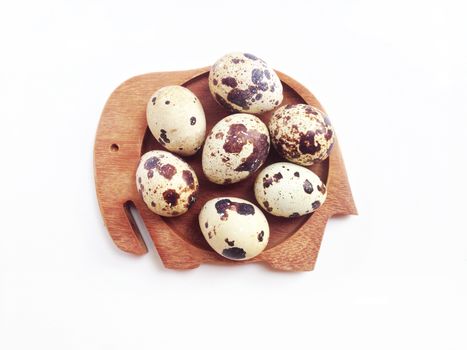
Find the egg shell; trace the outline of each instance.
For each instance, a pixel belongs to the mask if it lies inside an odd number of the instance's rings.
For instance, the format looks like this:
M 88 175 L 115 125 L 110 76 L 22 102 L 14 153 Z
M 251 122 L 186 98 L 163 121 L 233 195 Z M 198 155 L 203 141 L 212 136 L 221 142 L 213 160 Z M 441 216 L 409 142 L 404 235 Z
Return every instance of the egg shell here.
M 151 211 L 162 216 L 176 216 L 186 213 L 196 200 L 196 195 L 199 188 L 198 180 L 195 172 L 186 162 L 169 152 L 156 150 L 147 152 L 141 158 L 136 173 L 136 186 L 144 202 Z
M 311 213 L 323 205 L 327 195 L 326 186 L 317 175 L 307 168 L 287 162 L 280 162 L 269 165 L 260 172 L 255 180 L 254 189 L 256 199 L 261 206 L 263 208 L 272 215 L 284 217 L 296 217 Z
M 181 86 L 166 86 L 156 91 L 149 100 L 147 106 L 147 121 L 149 129 L 158 142 L 168 150 L 175 153 L 185 156 L 193 155 L 200 149 L 204 141 L 206 130 L 206 120 L 204 111 L 200 101 L 189 89 Z
M 334 132 L 330 121 L 324 112 L 315 107 L 304 104 L 297 104 L 284 106 L 276 110 L 271 118 L 268 126 L 270 133 L 273 146 L 282 157 L 297 164 L 308 166 L 326 159 L 329 155 L 332 149 L 334 142 Z
M 211 68 L 209 76 L 209 88 L 212 95 L 218 103 L 230 111 L 235 112 L 261 113 L 272 110 L 282 103 L 283 95 L 283 88 L 280 80 L 275 71 L 271 68 L 261 59 L 251 54 L 237 52 L 228 54 L 219 59 Z
M 239 182 L 252 174 L 263 164 L 267 157 L 270 145 L 269 134 L 267 127 L 260 119 L 252 115 L 240 113 L 228 116 L 219 121 L 212 129 L 207 138 L 203 149 L 202 158 L 202 164 L 203 172 L 210 181 L 219 184 L 227 184 Z
M 258 255 L 266 248 L 269 238 L 269 226 L 267 220 L 261 210 L 253 204 L 243 199 L 232 197 L 221 197 L 207 201 L 201 210 L 199 216 L 199 224 L 204 237 L 210 246 L 219 254 L 231 260 L 243 260 L 250 259 Z

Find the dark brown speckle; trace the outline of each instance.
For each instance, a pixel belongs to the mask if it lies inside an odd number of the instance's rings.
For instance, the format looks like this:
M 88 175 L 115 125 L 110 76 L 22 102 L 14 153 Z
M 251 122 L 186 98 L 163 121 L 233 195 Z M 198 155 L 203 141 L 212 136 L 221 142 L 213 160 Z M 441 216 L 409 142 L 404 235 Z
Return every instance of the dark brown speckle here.
M 264 178 L 263 176 L 263 188 L 267 188 L 272 185 L 273 181 L 273 179 L 268 177 L 268 176 L 267 174 Z
M 313 131 L 309 130 L 304 134 L 302 133 L 300 134 L 299 149 L 303 154 L 314 154 L 320 151 L 321 147 L 322 146 L 318 143 L 315 144 L 315 134 Z
M 304 190 L 307 194 L 311 194 L 313 191 L 313 187 L 311 183 L 307 178 L 304 182 L 303 186 Z
M 144 164 L 144 168 L 147 170 L 150 170 L 156 168 L 160 163 L 160 159 L 154 156 L 147 159 Z
M 166 130 L 162 129 L 160 131 L 160 139 L 162 139 L 164 143 L 170 143 L 170 140 L 168 139 Z
M 170 164 L 165 164 L 158 169 L 159 174 L 163 176 L 167 179 L 170 180 L 177 172 L 175 166 L 174 166 Z
M 251 79 L 254 84 L 257 85 L 262 81 L 264 73 L 261 69 L 254 68 L 256 69 L 253 69 L 251 75 L 252 73 Z
M 252 54 L 248 53 L 244 53 L 244 55 L 245 57 L 250 59 L 253 60 L 257 60 L 258 58 Z
M 166 203 L 168 203 L 170 207 L 173 207 L 177 205 L 178 200 L 180 196 L 179 195 L 176 191 L 172 189 L 169 189 L 163 192 L 163 197 Z
M 185 205 L 188 209 L 192 207 L 196 201 L 196 196 L 193 194 L 192 194 L 188 197 L 188 201 L 186 205 Z
M 254 146 L 252 152 L 234 171 L 246 171 L 253 172 L 257 170 L 259 166 L 263 163 L 267 156 L 269 151 L 269 147 L 268 136 L 255 130 L 248 130 L 244 124 L 231 124 L 223 147 L 226 152 L 238 154 L 248 142 Z
M 223 85 L 233 88 L 236 88 L 238 84 L 237 83 L 236 79 L 232 77 L 226 77 L 221 80 L 221 81 Z
M 154 174 L 153 169 L 157 170 L 159 174 L 170 180 L 176 173 L 177 172 L 175 166 L 168 164 L 161 165 L 160 159 L 156 157 L 151 157 L 145 161 L 144 168 L 149 171 L 148 172 L 148 178 L 152 178 Z
M 235 242 L 234 240 L 230 241 L 229 240 L 228 238 L 225 238 L 224 242 L 225 240 L 225 244 L 226 243 L 231 247 L 233 247 L 235 243 Z
M 230 111 L 235 111 L 235 110 L 223 97 L 216 93 L 215 96 L 216 101 L 223 107 L 227 110 Z
M 228 93 L 227 98 L 227 100 L 232 103 L 236 105 L 241 107 L 244 110 L 248 110 L 249 108 L 248 100 L 252 97 L 255 92 L 256 94 L 256 89 L 254 92 L 249 90 L 250 89 L 244 90 L 238 88 L 234 88 Z M 229 109 L 233 109 L 232 106 L 229 105 Z
M 251 79 L 254 84 L 255 84 L 256 88 L 262 91 L 267 91 L 268 89 L 268 84 L 267 82 L 263 82 L 264 74 L 262 70 L 256 68 L 252 70 L 252 74 Z
M 262 231 L 258 234 L 257 238 L 259 242 L 262 242 L 264 237 L 264 231 Z
M 273 208 L 269 206 L 269 202 L 268 201 L 264 201 L 263 204 L 266 209 L 268 212 L 272 212 Z
M 274 182 L 279 182 L 281 178 L 282 179 L 283 178 L 282 174 L 280 172 L 278 173 L 273 175 L 273 178 Z
M 271 179 L 267 173 L 265 176 L 264 178 L 263 176 L 263 188 L 267 188 L 273 184 L 279 182 L 283 177 L 281 173 L 280 172 L 273 175 Z
M 305 108 L 305 112 L 308 114 L 318 115 L 318 112 L 311 106 L 306 106 Z
M 255 213 L 254 207 L 251 204 L 245 203 L 234 202 L 229 199 L 221 199 L 215 203 L 215 207 L 218 214 L 222 214 L 221 216 L 221 220 L 228 220 L 228 215 L 227 210 L 235 211 L 240 215 L 254 215 Z
M 246 253 L 242 248 L 236 247 L 230 247 L 232 248 L 225 249 L 222 251 L 222 255 L 231 259 L 237 259 L 235 260 L 243 259 L 246 257 Z
M 192 189 L 194 188 L 194 178 L 192 172 L 189 170 L 183 170 L 182 173 L 182 177 L 187 185 Z

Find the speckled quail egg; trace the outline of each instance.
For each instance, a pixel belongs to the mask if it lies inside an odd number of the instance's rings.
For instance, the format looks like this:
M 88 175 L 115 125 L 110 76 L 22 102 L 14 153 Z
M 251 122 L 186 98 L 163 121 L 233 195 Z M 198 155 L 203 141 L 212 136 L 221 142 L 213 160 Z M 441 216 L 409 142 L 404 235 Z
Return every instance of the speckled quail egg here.
M 283 96 L 283 88 L 279 78 L 273 69 L 268 66 L 263 60 L 251 54 L 245 53 L 231 53 L 222 57 L 212 66 L 209 76 L 209 86 L 211 93 L 217 102 L 228 110 L 232 111 L 254 113 L 262 113 L 274 109 L 282 102 Z
M 238 182 L 248 177 L 260 167 L 266 159 L 269 151 L 269 134 L 266 125 L 258 118 L 252 115 L 240 113 L 228 116 L 219 121 L 212 129 L 206 140 L 203 150 L 202 157 L 202 164 L 203 172 L 210 181 L 219 184 L 226 184 Z
M 238 198 L 230 197 L 214 198 L 206 202 L 199 214 L 199 224 L 204 237 L 210 246 L 219 254 L 229 259 L 236 260 L 244 260 L 252 258 L 261 253 L 267 245 L 269 238 L 269 225 L 264 215 L 260 209 L 248 201 Z
M 147 122 L 151 132 L 161 145 L 170 151 L 185 156 L 193 155 L 200 149 L 205 137 L 206 127 L 206 121 L 203 108 L 198 98 L 187 88 L 180 86 L 166 86 L 156 91 L 151 97 L 147 105 Z
M 334 134 L 332 126 L 327 116 L 320 110 L 312 106 L 304 104 L 297 104 L 284 106 L 275 111 L 268 125 L 271 137 L 271 141 L 277 151 L 281 156 L 290 161 L 298 164 L 308 166 L 326 159 L 329 155 L 332 149 L 334 142 Z
M 287 162 L 278 162 L 270 165 L 263 169 L 257 176 L 254 187 L 255 196 L 259 204 L 268 212 L 275 216 L 290 217 L 298 217 L 312 212 L 316 210 L 324 203 L 327 193 L 326 186 L 316 174 L 307 168 Z
M 149 151 L 141 157 L 136 173 L 136 182 L 137 188 L 148 208 L 155 213 L 167 217 L 180 215 L 186 213 L 195 201 L 199 185 L 197 177 L 193 169 L 185 162 L 176 156 L 166 151 Z

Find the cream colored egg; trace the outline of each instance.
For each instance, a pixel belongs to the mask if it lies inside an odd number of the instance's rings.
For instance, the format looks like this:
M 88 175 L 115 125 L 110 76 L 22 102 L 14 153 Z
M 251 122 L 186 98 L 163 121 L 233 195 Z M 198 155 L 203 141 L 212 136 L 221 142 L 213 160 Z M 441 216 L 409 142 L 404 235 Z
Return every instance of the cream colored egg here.
M 244 112 L 256 114 L 266 112 L 274 109 L 282 102 L 283 96 L 283 88 L 280 80 L 274 70 L 270 67 L 261 59 L 251 54 L 238 52 L 228 54 L 219 59 L 211 68 L 209 76 L 209 87 L 212 95 L 219 104 L 231 111 Z
M 307 168 L 287 162 L 278 162 L 270 165 L 264 168 L 258 175 L 255 181 L 254 190 L 256 199 L 261 206 L 263 208 L 272 215 L 284 217 L 296 217 L 311 213 L 323 205 L 327 194 L 326 186 L 316 174 Z
M 214 199 L 207 201 L 199 213 L 199 224 L 204 237 L 210 246 L 219 254 L 229 259 L 236 260 L 243 260 L 250 259 L 258 255 L 266 248 L 269 238 L 269 225 L 264 215 L 258 207 L 251 203 L 245 200 L 233 197 L 223 197 Z
M 206 121 L 203 108 L 198 98 L 187 88 L 180 86 L 166 86 L 156 91 L 151 97 L 147 105 L 147 122 L 152 134 L 158 141 L 162 145 L 169 151 L 185 156 L 193 155 L 200 149 L 204 141 L 206 129 Z
M 263 164 L 267 157 L 269 150 L 269 134 L 266 125 L 258 118 L 252 115 L 239 113 L 228 116 L 218 122 L 212 129 L 207 138 L 203 149 L 202 158 L 202 164 L 203 172 L 210 181 L 219 184 L 227 184 L 239 182 L 252 174 Z
M 308 166 L 326 159 L 329 155 L 332 149 L 334 142 L 334 132 L 329 119 L 323 112 L 312 106 L 304 104 L 298 104 L 294 105 L 287 105 L 276 110 L 270 120 L 268 127 L 270 132 L 272 144 L 278 153 L 284 158 L 297 164 Z
M 141 158 L 136 173 L 136 186 L 144 202 L 151 211 L 162 216 L 177 216 L 185 213 L 195 201 L 199 185 L 197 177 L 194 171 L 186 162 L 166 151 L 151 151 L 146 153 Z

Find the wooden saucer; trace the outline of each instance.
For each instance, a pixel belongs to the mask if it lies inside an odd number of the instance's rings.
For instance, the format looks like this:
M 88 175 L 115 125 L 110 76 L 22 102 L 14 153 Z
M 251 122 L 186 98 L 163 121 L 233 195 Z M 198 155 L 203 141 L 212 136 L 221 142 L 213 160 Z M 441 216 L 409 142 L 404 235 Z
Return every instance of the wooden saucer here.
M 208 133 L 216 122 L 230 113 L 217 104 L 211 96 L 208 87 L 209 66 L 191 71 L 151 73 L 134 77 L 124 82 L 112 93 L 103 110 L 96 135 L 94 151 L 94 165 L 96 188 L 100 209 L 107 229 L 114 242 L 121 250 L 138 255 L 145 254 L 147 249 L 129 208 L 133 206 L 139 211 L 165 267 L 173 269 L 189 269 L 197 267 L 202 263 L 240 264 L 255 262 L 264 262 L 274 269 L 292 271 L 306 271 L 314 268 L 327 220 L 334 215 L 357 215 L 338 142 L 334 146 L 331 156 L 325 162 L 309 167 L 326 183 L 328 190 L 327 199 L 322 207 L 313 214 L 293 219 L 275 217 L 265 212 L 270 226 L 270 239 L 267 249 L 257 257 L 248 261 L 236 262 L 221 257 L 208 246 L 198 226 L 197 218 L 201 207 L 209 199 L 220 196 L 232 196 L 244 198 L 256 204 L 253 191 L 254 175 L 244 181 L 228 186 L 215 185 L 206 179 L 201 168 L 201 150 L 194 156 L 184 158 L 195 170 L 200 182 L 200 192 L 196 203 L 185 215 L 172 218 L 163 218 L 151 212 L 145 205 L 137 191 L 135 183 L 135 171 L 141 155 L 149 150 L 162 149 L 147 128 L 146 115 L 146 103 L 155 90 L 168 85 L 182 85 L 188 88 L 200 99 L 206 114 Z M 317 99 L 303 86 L 283 73 L 277 72 L 284 86 L 284 99 L 282 104 L 306 103 L 324 110 Z M 264 166 L 282 160 L 271 146 L 270 154 Z M 272 113 L 268 113 L 260 117 L 267 124 Z

